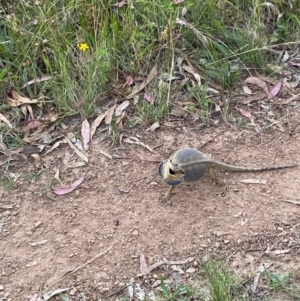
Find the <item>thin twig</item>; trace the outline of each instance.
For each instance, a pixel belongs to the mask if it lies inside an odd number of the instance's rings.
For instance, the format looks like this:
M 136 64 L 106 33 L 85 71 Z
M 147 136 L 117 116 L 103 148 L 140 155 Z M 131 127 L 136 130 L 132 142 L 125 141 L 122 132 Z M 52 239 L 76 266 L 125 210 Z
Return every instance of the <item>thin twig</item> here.
M 107 253 L 113 246 L 116 242 L 114 242 L 110 247 L 103 252 L 98 254 L 94 257 L 71 272 L 60 278 L 54 282 L 52 283 L 47 287 L 48 289 L 64 279 L 74 274 L 78 271 L 80 270 L 97 259 Z

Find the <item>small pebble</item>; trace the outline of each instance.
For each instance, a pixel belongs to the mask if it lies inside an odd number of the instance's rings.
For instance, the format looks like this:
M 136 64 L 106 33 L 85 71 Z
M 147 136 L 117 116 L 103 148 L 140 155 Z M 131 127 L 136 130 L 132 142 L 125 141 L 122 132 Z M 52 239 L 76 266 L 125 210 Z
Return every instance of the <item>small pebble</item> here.
M 69 292 L 69 295 L 74 296 L 76 294 L 77 290 L 75 287 Z
M 137 236 L 139 234 L 138 230 L 134 230 L 132 234 L 132 235 Z

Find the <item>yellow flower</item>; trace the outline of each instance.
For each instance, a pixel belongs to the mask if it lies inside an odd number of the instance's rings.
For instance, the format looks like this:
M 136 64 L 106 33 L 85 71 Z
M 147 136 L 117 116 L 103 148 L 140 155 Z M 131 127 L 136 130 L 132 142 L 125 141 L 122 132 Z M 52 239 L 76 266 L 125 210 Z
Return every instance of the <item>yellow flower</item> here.
M 78 46 L 81 51 L 85 51 L 89 49 L 89 45 L 88 47 L 87 43 L 80 43 Z

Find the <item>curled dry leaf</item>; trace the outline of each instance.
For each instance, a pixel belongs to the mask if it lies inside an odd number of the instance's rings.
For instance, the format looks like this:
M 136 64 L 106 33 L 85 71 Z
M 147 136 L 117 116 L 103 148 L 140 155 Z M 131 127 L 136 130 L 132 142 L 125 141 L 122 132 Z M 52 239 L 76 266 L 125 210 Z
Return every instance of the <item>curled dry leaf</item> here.
M 240 181 L 241 183 L 250 184 L 260 184 L 265 185 L 267 184 L 267 180 L 251 179 L 245 179 Z
M 129 100 L 127 100 L 125 101 L 118 106 L 116 107 L 115 112 L 115 116 L 120 116 L 124 110 L 128 107 L 130 103 Z
M 147 265 L 146 260 L 143 253 L 142 255 L 141 253 L 140 258 L 140 270 L 142 275 L 147 275 L 149 272 L 148 266 Z
M 37 246 L 46 244 L 46 243 L 49 241 L 45 239 L 46 240 L 44 240 L 39 241 L 35 242 L 29 244 L 34 247 Z
M 2 114 L 0 112 L 0 120 L 7 124 L 9 127 L 10 128 L 12 128 L 12 126 L 8 119 Z
M 132 77 L 133 76 L 126 76 L 126 81 L 124 85 L 125 86 L 126 85 L 131 86 L 132 85 L 134 81 Z
M 288 63 L 293 66 L 300 67 L 300 62 L 293 61 L 289 61 Z
M 102 114 L 97 117 L 94 121 L 91 126 L 91 138 L 92 138 L 98 126 L 99 126 L 106 116 L 107 112 L 106 112 Z
M 280 91 L 282 86 L 282 82 L 278 82 L 271 90 L 268 94 L 268 100 L 270 100 L 274 98 L 276 96 L 277 96 Z
M 41 121 L 37 120 L 33 120 L 31 121 L 27 124 L 27 125 L 23 127 L 21 131 L 24 133 L 28 132 L 33 129 L 40 127 L 40 126 L 44 124 Z
M 252 90 L 247 86 L 243 85 L 242 87 L 245 94 L 246 93 L 247 95 L 251 95 L 252 94 Z
M 71 289 L 67 288 L 61 288 L 63 289 L 58 289 L 51 292 L 48 292 L 44 294 L 42 299 L 36 300 L 39 301 L 47 301 L 51 299 L 56 295 L 58 295 Z
M 133 89 L 132 93 L 130 95 L 126 96 L 126 99 L 130 99 L 131 98 L 136 94 L 142 90 L 154 79 L 157 74 L 157 66 L 155 65 L 151 70 L 148 75 L 146 79 L 140 84 L 135 86 Z
M 136 144 L 141 146 L 147 149 L 151 152 L 153 152 L 153 151 L 150 147 L 139 140 L 138 138 L 134 137 L 128 137 L 130 138 L 126 138 L 125 137 L 124 142 L 132 144 Z
M 83 181 L 85 176 L 83 176 L 78 179 L 78 180 L 71 184 L 63 187 L 59 187 L 54 189 L 53 192 L 58 195 L 63 195 L 67 194 L 71 192 L 79 186 Z
M 96 130 L 101 123 L 107 116 L 108 114 L 112 114 L 110 118 L 112 118 L 112 116 L 114 112 L 114 110 L 116 106 L 114 105 L 113 107 L 109 109 L 105 112 L 97 117 L 94 121 L 91 126 L 91 134 L 90 136 L 91 140 L 94 134 L 95 134 Z
M 35 83 L 37 83 L 47 81 L 51 79 L 53 77 L 51 76 L 45 76 L 29 81 L 23 85 L 21 86 L 21 90 L 22 89 Z
M 12 90 L 12 94 L 13 98 L 7 97 L 7 98 L 10 103 L 10 105 L 14 107 L 19 106 L 23 104 L 33 104 L 38 102 L 38 99 L 30 99 L 26 97 L 24 97 L 17 93 L 16 91 Z
M 116 106 L 115 104 L 113 107 L 111 107 L 108 111 L 107 109 L 107 113 L 105 117 L 105 123 L 107 124 L 111 124 L 113 115 L 114 115 L 115 110 Z
M 77 147 L 75 147 L 68 137 L 65 137 L 65 140 L 69 145 L 75 152 L 78 156 L 78 157 L 82 159 L 83 161 L 88 162 L 88 158 L 82 153 L 79 151 Z
M 144 93 L 144 98 L 147 102 L 152 103 L 152 99 L 149 93 Z
M 245 99 L 241 101 L 239 102 L 243 104 L 248 104 L 254 101 L 257 101 L 262 99 L 266 97 L 265 93 L 263 92 L 258 92 L 260 93 L 256 93 L 255 95 L 250 96 Z
M 251 84 L 259 86 L 266 94 L 267 96 L 269 93 L 268 88 L 265 82 L 264 81 L 257 77 L 249 77 L 242 83 L 245 84 Z
M 201 77 L 196 68 L 192 67 L 194 66 L 183 65 L 182 68 L 184 70 L 193 75 L 193 76 L 199 85 L 200 87 L 201 83 Z
M 36 168 L 40 168 L 41 164 L 41 160 L 39 154 L 35 153 L 36 154 L 32 154 L 31 157 L 33 157 L 35 161 L 35 166 Z
M 50 153 L 55 149 L 62 143 L 64 142 L 64 140 L 60 140 L 56 142 L 55 142 L 50 149 L 45 152 L 42 156 L 44 156 Z
M 200 41 L 205 47 L 209 47 L 209 42 L 206 36 L 198 30 L 192 25 L 184 20 L 177 18 L 176 21 L 177 24 L 184 26 L 192 30 L 193 32 Z
M 251 122 L 252 123 L 254 124 L 254 118 L 251 114 L 251 113 L 242 109 L 239 109 L 240 113 L 244 116 L 248 118 Z
M 154 123 L 145 131 L 151 131 L 152 132 L 159 128 L 160 126 L 159 122 L 158 121 Z
M 82 122 L 81 133 L 83 140 L 83 148 L 86 152 L 87 151 L 89 147 L 88 145 L 90 141 L 90 125 L 87 119 L 86 119 Z

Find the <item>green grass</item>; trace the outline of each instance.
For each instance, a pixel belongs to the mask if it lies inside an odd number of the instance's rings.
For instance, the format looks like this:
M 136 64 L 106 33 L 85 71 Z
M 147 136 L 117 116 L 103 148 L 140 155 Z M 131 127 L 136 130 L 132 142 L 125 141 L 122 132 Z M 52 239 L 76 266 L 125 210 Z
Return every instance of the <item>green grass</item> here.
M 261 278 L 256 289 L 256 293 L 253 294 L 250 288 L 253 283 L 254 276 L 247 278 L 241 278 L 228 270 L 224 265 L 219 262 L 208 261 L 200 263 L 200 273 L 193 275 L 194 280 L 189 282 L 193 282 L 193 284 L 188 284 L 182 283 L 176 287 L 174 286 L 166 286 L 163 280 L 161 280 L 160 289 L 160 301 L 188 301 L 192 300 L 205 301 L 255 301 L 270 301 L 277 297 L 280 292 L 281 299 L 282 298 L 290 300 L 300 300 L 300 289 L 293 279 L 291 274 L 262 273 Z
M 122 100 L 121 96 L 111 97 L 110 91 L 119 92 L 119 83 L 124 83 L 126 75 L 146 77 L 155 64 L 161 73 L 173 73 L 178 70 L 176 63 L 179 58 L 188 59 L 201 73 L 205 78 L 202 87 L 196 87 L 191 79 L 181 88 L 176 84 L 176 80 L 171 83 L 155 78 L 147 88 L 147 92 L 153 100 L 149 104 L 143 97 L 143 91 L 136 96 L 126 126 L 148 125 L 163 118 L 167 118 L 178 93 L 182 92 L 195 101 L 195 105 L 205 116 L 210 109 L 212 98 L 208 97 L 207 82 L 212 81 L 230 92 L 236 87 L 247 72 L 255 67 L 261 73 L 268 73 L 272 72 L 266 64 L 277 59 L 268 49 L 274 44 L 281 44 L 299 41 L 300 25 L 300 9 L 299 0 L 273 1 L 270 6 L 261 0 L 212 1 L 197 1 L 187 0 L 177 5 L 170 0 L 129 0 L 127 4 L 118 6 L 115 0 L 98 1 L 72 0 L 37 1 L 24 0 L 8 2 L 2 5 L 0 13 L 0 53 L 1 59 L 0 88 L 10 94 L 11 89 L 31 98 L 42 97 L 42 102 L 34 107 L 35 118 L 41 117 L 51 110 L 58 112 L 64 117 L 78 115 L 82 118 L 94 116 L 99 110 L 104 110 L 109 103 Z M 17 124 L 24 119 L 19 107 L 12 110 L 7 104 L 4 97 L 0 106 L 0 111 L 5 113 Z M 176 23 L 177 18 L 184 19 L 196 29 L 195 31 Z M 21 88 L 28 81 L 45 77 L 49 79 Z M 88 48 L 85 52 L 78 46 L 85 42 Z M 182 16 L 183 8 L 187 13 Z

